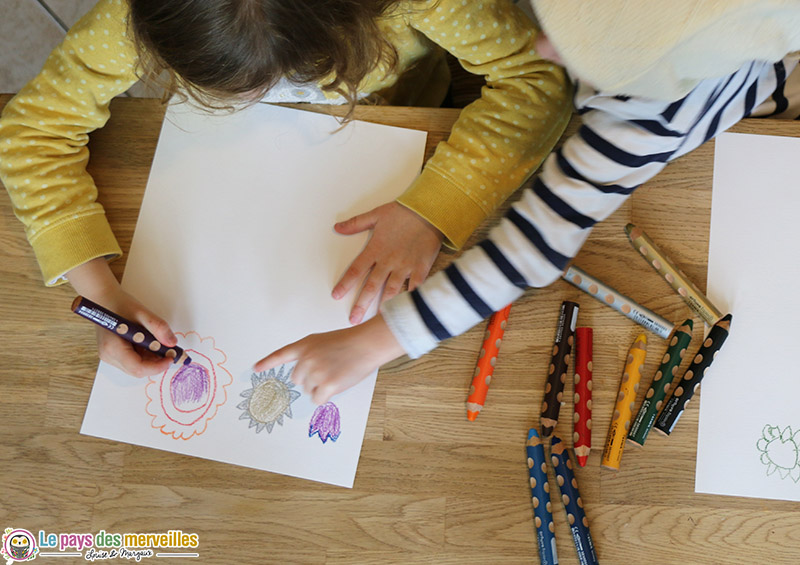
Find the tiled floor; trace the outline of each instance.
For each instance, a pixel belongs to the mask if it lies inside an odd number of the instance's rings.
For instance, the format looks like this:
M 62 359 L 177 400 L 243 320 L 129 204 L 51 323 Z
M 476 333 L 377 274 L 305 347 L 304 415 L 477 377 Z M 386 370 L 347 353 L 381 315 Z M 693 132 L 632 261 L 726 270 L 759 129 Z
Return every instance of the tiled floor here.
M 72 25 L 95 4 L 97 0 L 0 0 L 0 93 L 15 93 L 38 73 L 51 50 L 62 40 L 68 28 Z M 138 83 L 129 92 L 132 96 L 151 95 Z

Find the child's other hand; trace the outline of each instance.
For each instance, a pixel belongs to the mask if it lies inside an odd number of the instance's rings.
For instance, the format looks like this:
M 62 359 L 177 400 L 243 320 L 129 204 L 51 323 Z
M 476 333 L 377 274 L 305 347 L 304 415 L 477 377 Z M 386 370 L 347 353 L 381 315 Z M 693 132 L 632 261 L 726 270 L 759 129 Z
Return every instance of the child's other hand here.
M 149 330 L 161 343 L 167 346 L 177 345 L 177 339 L 167 323 L 145 307 L 140 302 L 123 290 L 111 272 L 105 259 L 99 258 L 88 262 L 68 272 L 66 276 L 77 293 L 131 321 L 139 323 Z M 161 373 L 167 370 L 172 362 L 169 358 L 161 357 L 145 349 L 136 347 L 106 329 L 97 326 L 96 330 L 99 358 L 128 374 L 140 378 Z
M 297 360 L 291 376 L 292 381 L 303 388 L 317 405 L 325 404 L 332 396 L 357 384 L 385 363 L 406 353 L 396 340 L 381 316 L 379 315 L 362 324 L 341 330 L 319 334 L 313 334 L 274 352 L 256 363 L 254 367 L 255 371 L 262 371 Z
M 332 295 L 337 300 L 345 296 L 366 276 L 366 280 L 351 311 L 350 320 L 352 324 L 360 323 L 370 305 L 383 288 L 382 302 L 398 294 L 408 279 L 410 291 L 423 282 L 439 252 L 443 238 L 441 232 L 416 213 L 396 202 L 391 202 L 337 224 L 333 227 L 340 234 L 349 235 L 373 229 L 370 240 L 364 249 L 355 259 L 333 290 Z

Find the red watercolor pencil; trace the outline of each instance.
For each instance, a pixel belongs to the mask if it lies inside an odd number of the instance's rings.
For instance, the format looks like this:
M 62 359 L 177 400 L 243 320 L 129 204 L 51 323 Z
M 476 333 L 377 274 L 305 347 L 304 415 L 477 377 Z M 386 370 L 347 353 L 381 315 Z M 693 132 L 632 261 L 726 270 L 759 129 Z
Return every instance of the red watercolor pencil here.
M 581 467 L 585 466 L 591 449 L 592 407 L 592 365 L 593 343 L 593 330 L 589 327 L 579 327 L 576 331 L 576 350 L 574 382 L 574 406 L 575 410 L 573 420 L 573 445 L 578 463 Z

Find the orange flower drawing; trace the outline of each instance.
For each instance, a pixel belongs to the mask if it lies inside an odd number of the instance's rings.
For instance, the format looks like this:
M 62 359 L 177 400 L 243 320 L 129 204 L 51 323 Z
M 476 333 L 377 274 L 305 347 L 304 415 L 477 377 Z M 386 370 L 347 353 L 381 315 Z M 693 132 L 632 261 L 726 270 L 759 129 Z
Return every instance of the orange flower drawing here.
M 216 347 L 213 337 L 202 338 L 195 332 L 189 332 L 185 334 L 175 333 L 182 338 L 181 345 L 193 361 L 186 365 L 173 365 L 161 375 L 150 377 L 144 391 L 148 399 L 146 411 L 152 418 L 152 427 L 173 438 L 187 440 L 204 433 L 210 420 L 214 418 L 218 410 L 227 400 L 226 387 L 233 383 L 233 376 L 223 365 L 227 359 L 226 353 Z

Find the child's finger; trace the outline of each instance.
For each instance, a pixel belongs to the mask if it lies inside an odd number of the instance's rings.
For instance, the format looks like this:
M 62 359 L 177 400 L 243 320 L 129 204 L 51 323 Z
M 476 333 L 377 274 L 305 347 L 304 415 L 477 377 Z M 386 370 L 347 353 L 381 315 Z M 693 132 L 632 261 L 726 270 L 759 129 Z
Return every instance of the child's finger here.
M 374 266 L 375 262 L 371 254 L 367 254 L 366 248 L 353 262 L 332 291 L 332 297 L 337 300 L 348 294 L 353 287 L 365 276 L 370 269 Z
M 129 375 L 138 378 L 147 377 L 138 365 L 139 357 L 135 352 L 130 344 L 117 344 L 112 342 L 99 350 L 99 356 L 102 360 L 115 366 Z
M 361 322 L 369 307 L 381 291 L 387 279 L 389 273 L 382 269 L 380 269 L 376 266 L 372 271 L 365 282 L 357 299 L 351 311 L 350 320 L 351 324 L 355 325 Z
M 154 355 L 154 356 L 148 358 L 140 357 L 140 362 L 141 372 L 146 376 L 148 376 L 160 374 L 168 370 L 173 363 L 173 359 L 159 357 Z
M 409 277 L 409 273 L 402 272 L 400 273 L 393 271 L 390 275 L 387 281 L 381 296 L 381 304 L 387 300 L 399 294 L 405 282 Z
M 362 232 L 373 228 L 377 222 L 377 216 L 374 209 L 368 212 L 352 217 L 344 221 L 335 224 L 334 228 L 339 234 L 349 235 Z
M 291 381 L 297 386 L 301 387 L 305 390 L 308 385 L 305 372 L 301 364 L 297 364 L 294 368 L 290 376 Z
M 317 405 L 325 404 L 332 396 L 338 392 L 336 383 L 325 383 L 314 388 L 314 389 L 311 393 L 311 400 Z
M 297 359 L 298 356 L 294 349 L 294 344 L 290 344 L 275 351 L 258 361 L 253 367 L 256 372 L 266 371 L 277 366 L 288 363 Z M 294 370 L 293 377 L 295 372 Z
M 171 365 L 171 360 L 165 358 L 155 359 L 143 359 L 129 343 L 116 336 L 110 335 L 105 337 L 100 343 L 99 355 L 102 360 L 115 366 L 130 375 L 139 378 L 143 378 L 164 372 Z
M 414 290 L 423 283 L 430 269 L 429 267 L 426 271 L 416 270 L 410 274 L 408 288 L 409 292 Z
M 159 342 L 169 347 L 177 345 L 177 338 L 166 321 L 145 309 L 141 309 L 137 314 L 136 319 L 149 331 L 154 335 Z

